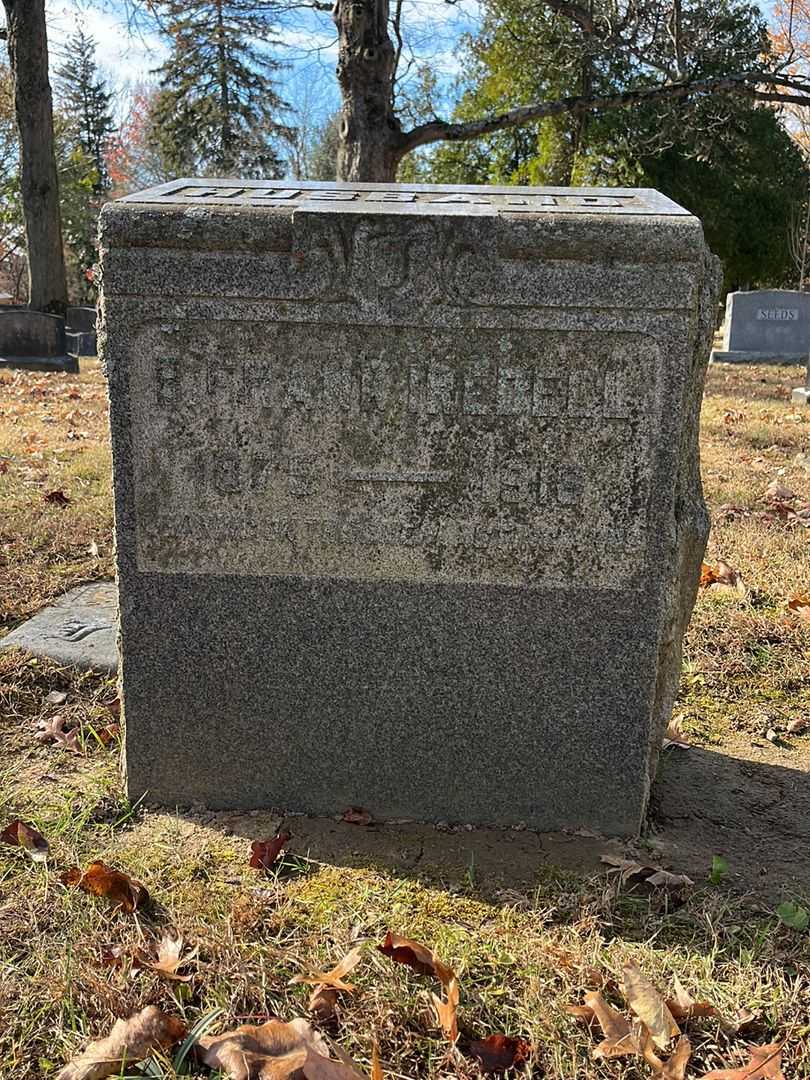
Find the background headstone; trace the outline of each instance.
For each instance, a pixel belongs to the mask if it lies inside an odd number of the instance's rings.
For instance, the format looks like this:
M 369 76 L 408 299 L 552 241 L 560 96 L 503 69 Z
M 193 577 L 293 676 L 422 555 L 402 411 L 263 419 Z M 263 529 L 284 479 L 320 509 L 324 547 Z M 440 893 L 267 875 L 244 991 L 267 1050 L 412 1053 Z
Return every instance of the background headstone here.
M 771 363 L 806 363 L 810 354 L 810 294 L 793 290 L 756 290 L 758 291 L 729 293 L 727 297 L 722 349 L 712 351 L 712 360 L 716 362 Z
M 806 405 L 810 404 L 810 361 L 808 363 L 805 380 L 805 386 L 795 388 L 792 393 L 792 403 L 797 404 Z
M 29 310 L 25 308 L 13 308 L 8 310 L 0 310 L 0 367 L 23 368 L 38 370 L 59 370 L 73 372 L 79 371 L 75 358 L 66 355 L 64 320 L 60 317 Z
M 130 795 L 159 803 L 232 807 L 271 806 L 329 815 L 359 804 L 378 817 L 528 825 L 543 829 L 580 825 L 619 835 L 638 832 L 679 675 L 681 638 L 694 600 L 708 526 L 698 471 L 697 422 L 716 295 L 716 270 L 696 219 L 653 191 L 181 181 L 107 205 L 102 212 L 103 289 L 101 338 L 111 398 L 127 779 Z
M 96 327 L 96 308 L 88 306 L 74 306 L 68 308 L 66 314 L 66 347 L 69 354 L 76 357 L 87 356 L 95 356 L 97 352 Z

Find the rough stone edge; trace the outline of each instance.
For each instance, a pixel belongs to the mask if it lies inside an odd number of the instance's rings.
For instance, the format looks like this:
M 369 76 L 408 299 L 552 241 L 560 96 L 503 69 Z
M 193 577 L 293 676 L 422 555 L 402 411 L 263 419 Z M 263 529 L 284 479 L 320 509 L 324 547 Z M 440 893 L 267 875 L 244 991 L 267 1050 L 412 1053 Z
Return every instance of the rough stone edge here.
M 719 259 L 704 246 L 704 275 L 692 328 L 692 359 L 689 371 L 685 373 L 682 408 L 683 423 L 678 458 L 680 467 L 675 486 L 673 535 L 675 546 L 672 559 L 672 577 L 664 594 L 668 607 L 663 613 L 658 649 L 657 677 L 651 711 L 651 722 L 643 816 L 639 824 L 639 832 L 645 818 L 665 732 L 670 719 L 680 680 L 683 639 L 689 623 L 698 591 L 701 564 L 709 534 L 710 520 L 704 497 L 700 471 L 700 418 L 703 389 L 714 325 L 714 314 L 722 282 L 722 267 Z

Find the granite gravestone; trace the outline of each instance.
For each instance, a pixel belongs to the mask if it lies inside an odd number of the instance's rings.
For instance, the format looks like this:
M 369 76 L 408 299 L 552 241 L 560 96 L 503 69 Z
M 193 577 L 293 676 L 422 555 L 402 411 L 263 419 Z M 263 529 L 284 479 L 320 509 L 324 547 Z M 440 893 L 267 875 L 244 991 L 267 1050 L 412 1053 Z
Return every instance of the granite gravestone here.
M 787 290 L 756 290 L 758 291 L 729 293 L 727 297 L 722 349 L 712 351 L 713 362 L 769 363 L 806 363 L 810 354 L 810 293 Z
M 805 379 L 805 386 L 795 388 L 792 393 L 792 400 L 793 404 L 810 405 L 810 362 L 808 362 Z
M 697 422 L 718 277 L 698 220 L 653 191 L 321 184 L 182 180 L 106 205 L 102 214 L 101 350 L 110 382 L 127 776 L 130 795 L 163 804 L 277 808 L 332 815 L 358 803 L 378 817 L 555 827 L 580 825 L 619 835 L 638 832 L 679 675 L 681 640 L 694 600 L 708 523 L 699 480 Z
M 20 368 L 36 370 L 53 370 L 78 373 L 78 364 L 74 357 L 66 355 L 64 319 L 58 316 L 39 312 L 24 308 L 16 307 L 0 311 L 0 368 Z

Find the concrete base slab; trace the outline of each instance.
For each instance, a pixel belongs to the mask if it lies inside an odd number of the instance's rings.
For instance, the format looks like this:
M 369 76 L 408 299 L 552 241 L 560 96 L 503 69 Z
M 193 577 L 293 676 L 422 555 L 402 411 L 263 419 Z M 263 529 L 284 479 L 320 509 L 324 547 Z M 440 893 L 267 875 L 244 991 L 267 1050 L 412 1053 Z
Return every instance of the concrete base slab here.
M 116 672 L 118 663 L 117 642 L 118 613 L 116 584 L 111 581 L 101 581 L 80 586 L 63 595 L 54 604 L 43 609 L 0 641 L 0 649 L 21 648 L 37 656 L 51 659 L 61 664 L 99 671 Z
M 798 387 L 793 390 L 791 398 L 793 404 L 806 405 L 810 405 L 810 387 Z
M 712 350 L 710 357 L 710 363 L 780 364 L 806 364 L 809 358 L 807 352 L 774 353 L 770 352 L 766 353 L 753 351 L 735 350 L 730 351 Z
M 70 373 L 79 373 L 79 364 L 76 356 L 65 355 L 63 356 L 35 357 L 0 357 L 0 369 L 21 369 L 43 371 L 58 371 Z

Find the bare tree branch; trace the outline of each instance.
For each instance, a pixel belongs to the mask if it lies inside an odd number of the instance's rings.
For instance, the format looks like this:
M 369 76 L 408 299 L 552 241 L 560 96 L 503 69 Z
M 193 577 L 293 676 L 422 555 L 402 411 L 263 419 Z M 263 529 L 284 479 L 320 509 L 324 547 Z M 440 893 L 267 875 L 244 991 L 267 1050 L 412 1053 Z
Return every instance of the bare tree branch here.
M 575 96 L 523 106 L 489 118 L 457 123 L 437 120 L 419 126 L 403 135 L 404 152 L 439 141 L 466 141 L 556 115 L 579 115 L 616 109 L 642 104 L 681 100 L 700 94 L 725 95 L 743 95 L 757 100 L 810 107 L 810 82 L 760 71 L 672 83 L 605 96 Z M 785 93 L 763 87 L 785 87 Z

